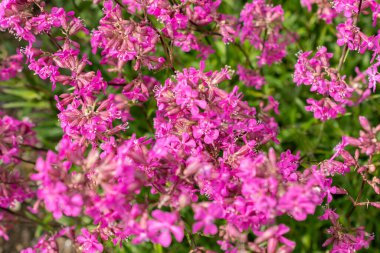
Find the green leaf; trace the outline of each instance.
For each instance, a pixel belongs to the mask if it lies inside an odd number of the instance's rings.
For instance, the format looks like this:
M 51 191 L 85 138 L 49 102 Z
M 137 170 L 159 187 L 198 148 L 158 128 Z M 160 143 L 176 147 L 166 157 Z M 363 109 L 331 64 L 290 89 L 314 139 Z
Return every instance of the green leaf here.
M 36 99 L 41 99 L 42 96 L 34 91 L 28 89 L 18 88 L 9 89 L 7 88 L 8 89 L 3 89 L 3 92 L 7 94 L 14 95 L 26 100 L 30 101 Z

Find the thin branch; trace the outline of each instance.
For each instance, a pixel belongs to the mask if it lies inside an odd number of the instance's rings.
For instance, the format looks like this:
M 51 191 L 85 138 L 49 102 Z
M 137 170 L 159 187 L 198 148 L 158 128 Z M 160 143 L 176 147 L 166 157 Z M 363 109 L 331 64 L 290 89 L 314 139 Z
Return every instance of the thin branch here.
M 46 224 L 41 221 L 37 219 L 35 220 L 24 215 L 18 212 L 13 211 L 7 208 L 1 207 L 0 206 L 0 211 L 2 211 L 9 214 L 10 215 L 17 217 L 24 220 L 25 221 L 33 223 L 36 225 L 39 225 L 43 227 L 48 230 L 51 230 L 53 226 L 54 227 L 56 228 L 61 227 L 61 224 L 55 222 L 48 224 Z
M 151 21 L 148 16 L 147 20 L 149 21 L 149 22 L 152 28 L 155 30 L 159 37 L 161 43 L 166 55 L 167 59 L 169 60 L 170 66 L 169 66 L 172 71 L 175 72 L 175 69 L 173 65 L 173 59 L 172 55 L 167 46 L 164 40 L 163 39 L 162 35 L 158 29 L 154 26 L 152 21 Z
M 11 156 L 14 158 L 26 163 L 30 164 L 35 165 L 35 162 L 28 160 L 25 159 L 21 157 L 17 156 Z
M 350 218 L 354 211 L 356 207 L 357 206 L 359 205 L 359 201 L 362 195 L 363 190 L 364 188 L 365 182 L 363 179 L 362 182 L 357 198 L 354 201 L 353 198 L 350 196 L 349 196 L 352 203 L 353 201 L 353 205 L 349 212 L 346 214 L 346 218 L 349 222 L 350 220 Z
M 254 69 L 254 67 L 249 58 L 249 55 L 247 53 L 239 43 L 234 43 L 235 46 L 242 52 L 245 57 L 247 62 L 251 68 L 252 69 Z
M 342 68 L 344 62 L 349 51 L 348 50 L 348 45 L 346 44 L 343 49 L 342 54 L 339 60 L 338 69 L 337 67 L 337 72 L 340 72 Z
M 128 12 L 128 8 L 122 4 L 119 0 L 114 0 L 119 6 Z
M 52 34 L 46 33 L 51 41 L 55 46 L 61 50 L 63 50 L 63 49 L 58 43 L 55 39 L 55 38 L 50 35 Z
M 26 147 L 39 151 L 43 151 L 47 152 L 48 150 L 48 149 L 36 147 L 31 145 L 25 144 L 21 144 L 22 147 Z

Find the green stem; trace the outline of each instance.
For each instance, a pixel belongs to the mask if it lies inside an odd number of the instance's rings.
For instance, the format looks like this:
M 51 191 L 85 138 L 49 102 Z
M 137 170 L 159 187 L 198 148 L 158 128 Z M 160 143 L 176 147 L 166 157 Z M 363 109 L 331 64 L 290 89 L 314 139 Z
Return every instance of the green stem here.
M 357 197 L 354 202 L 352 207 L 348 213 L 346 215 L 346 220 L 347 218 L 348 222 L 350 222 L 350 218 L 354 211 L 356 207 L 358 202 L 359 202 L 362 195 L 362 193 L 364 188 L 365 182 L 366 181 L 362 180 L 362 183 Z
M 349 44 L 346 44 L 343 49 L 341 56 L 339 60 L 338 68 L 337 69 L 338 73 L 340 72 L 346 59 L 349 52 L 348 45 Z M 354 20 L 353 25 L 354 26 L 356 26 L 359 20 L 360 12 L 361 14 L 362 2 L 364 0 L 361 0 L 359 1 L 358 12 Z
M 242 52 L 246 59 L 246 61 L 249 65 L 251 69 L 254 69 L 254 67 L 249 58 L 249 55 L 248 54 L 244 49 L 239 43 L 234 43 L 235 46 Z

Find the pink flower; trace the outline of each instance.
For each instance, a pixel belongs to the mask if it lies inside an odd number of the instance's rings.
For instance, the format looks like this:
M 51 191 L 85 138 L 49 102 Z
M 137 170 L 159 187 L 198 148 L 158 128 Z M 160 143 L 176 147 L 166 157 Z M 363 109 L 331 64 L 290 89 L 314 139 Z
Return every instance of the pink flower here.
M 379 83 L 380 81 L 380 75 L 378 71 L 378 67 L 380 64 L 380 62 L 377 63 L 372 65 L 366 70 L 366 72 L 368 75 L 369 82 L 368 83 L 368 88 L 371 89 L 372 87 L 373 92 L 375 92 L 377 83 Z
M 312 11 L 312 6 L 313 4 L 317 5 L 318 9 L 317 13 L 318 13 L 319 18 L 323 19 L 324 20 L 329 24 L 332 23 L 333 19 L 338 15 L 336 11 L 333 7 L 329 1 L 325 0 L 322 1 L 318 0 L 301 0 L 301 4 L 304 6 L 306 6 L 309 12 Z
M 66 185 L 68 178 L 68 171 L 71 167 L 71 163 L 66 161 L 62 162 L 56 154 L 50 151 L 49 150 L 45 161 L 41 157 L 37 160 L 36 167 L 38 173 L 31 175 L 31 180 L 38 181 L 41 183 L 37 193 L 38 198 L 44 201 L 47 210 L 53 213 L 54 218 L 59 219 L 63 214 L 69 216 L 79 216 L 82 210 L 83 203 L 83 199 L 81 195 Z
M 205 109 L 207 105 L 207 103 L 203 100 L 197 99 L 199 96 L 198 92 L 190 87 L 189 86 L 185 86 L 181 92 L 182 93 L 178 93 L 176 100 L 176 103 L 181 106 L 181 109 L 184 109 L 186 107 L 189 109 L 194 116 L 198 116 L 199 112 L 199 108 L 201 109 Z
M 242 24 L 240 31 L 241 42 L 247 40 L 257 49 L 263 51 L 259 57 L 258 65 L 261 66 L 268 64 L 269 65 L 282 59 L 286 54 L 286 47 L 290 41 L 288 38 L 281 34 L 283 17 L 284 13 L 280 5 L 276 6 L 269 5 L 263 0 L 258 0 L 251 3 L 246 3 L 240 15 L 240 19 L 239 20 Z M 266 24 L 271 24 L 271 33 L 264 35 L 267 28 Z
M 253 70 L 246 69 L 240 65 L 237 65 L 238 69 L 237 73 L 239 76 L 240 81 L 244 83 L 245 85 L 249 87 L 253 87 L 256 89 L 261 89 L 261 88 L 265 83 L 265 78 L 259 75 L 260 74 Z
M 258 237 L 255 239 L 254 244 L 259 245 L 264 242 L 267 242 L 267 251 L 265 251 L 269 253 L 282 252 L 292 252 L 295 247 L 295 243 L 284 237 L 283 235 L 289 232 L 289 228 L 283 224 L 273 226 L 269 228 L 264 231 L 254 231 L 254 232 Z M 284 245 L 279 247 L 279 243 L 283 244 Z
M 6 230 L 1 224 L 0 226 L 0 237 L 7 241 L 9 240 L 9 236 L 7 235 Z M 0 219 L 3 220 L 2 214 L 0 214 Z
M 219 205 L 215 204 L 210 204 L 206 203 L 203 205 L 201 204 L 197 205 L 193 205 L 193 209 L 195 213 L 194 218 L 196 220 L 198 220 L 193 224 L 192 229 L 194 234 L 195 233 L 203 229 L 205 235 L 214 235 L 218 232 L 218 228 L 217 227 L 214 223 L 215 219 L 219 219 L 223 217 L 223 210 Z
M 36 138 L 35 133 L 32 129 L 34 125 L 26 119 L 20 121 L 14 118 L 10 117 L 6 115 L 2 115 L 2 113 L 0 110 L 0 158 L 4 164 L 14 163 L 18 163 L 21 161 L 17 157 L 21 155 L 21 147 L 27 145 L 33 146 L 38 143 Z
M 148 220 L 148 232 L 149 236 L 154 243 L 158 243 L 167 248 L 172 242 L 171 234 L 173 234 L 175 238 L 178 242 L 182 242 L 184 235 L 184 228 L 182 224 L 175 225 L 178 220 L 177 214 L 173 213 L 164 212 L 160 210 L 154 210 L 152 213 L 154 220 Z
M 16 76 L 17 74 L 18 73 L 22 71 L 23 67 L 23 56 L 19 53 L 14 55 L 6 57 L 6 58 L 1 60 L 0 63 L 0 81 L 5 81 Z
M 349 18 L 356 13 L 358 13 L 358 1 L 356 0 L 335 0 L 334 2 L 334 6 L 335 10 L 339 13 L 344 13 L 345 18 Z
M 319 217 L 320 220 L 330 220 L 335 226 L 337 219 L 338 221 L 339 215 L 336 213 L 334 212 L 336 211 L 329 208 L 327 208 L 326 210 L 325 208 L 324 214 Z
M 318 193 L 311 190 L 306 186 L 296 186 L 296 185 L 288 188 L 286 193 L 283 195 L 279 201 L 278 209 L 287 212 L 296 220 L 300 221 L 305 220 L 308 214 L 312 214 L 315 212 L 315 208 L 321 203 L 321 199 Z
M 323 121 L 325 121 L 332 118 L 335 118 L 339 115 L 337 114 L 341 114 L 345 113 L 345 108 L 341 105 L 334 102 L 327 98 L 328 99 L 322 99 L 318 101 L 310 98 L 306 100 L 309 105 L 305 107 L 306 110 L 314 113 L 314 117 Z
M 209 122 L 205 120 L 202 120 L 199 125 L 200 126 L 194 126 L 193 129 L 193 135 L 195 139 L 200 139 L 202 136 L 204 141 L 207 144 L 212 144 L 218 137 L 219 136 L 219 132 L 216 128 L 217 126 L 213 122 Z
M 99 242 L 97 238 L 96 233 L 90 233 L 86 228 L 82 228 L 81 231 L 82 234 L 76 238 L 76 240 L 79 244 L 81 249 L 84 253 L 94 253 L 103 252 L 103 245 L 100 243 Z
M 284 178 L 285 180 L 292 181 L 296 181 L 298 178 L 297 174 L 295 173 L 298 167 L 299 167 L 300 153 L 298 152 L 297 151 L 296 155 L 291 154 L 291 153 L 290 149 L 285 152 L 281 153 L 281 155 L 280 159 L 277 163 L 280 172 Z
M 377 135 L 379 131 L 380 133 L 380 125 L 373 127 L 372 128 L 369 122 L 364 116 L 360 116 L 359 121 L 364 131 L 360 131 L 360 136 L 359 138 L 355 138 L 347 136 L 344 137 L 347 143 L 348 144 L 352 146 L 359 147 L 362 153 L 367 155 L 371 155 L 380 152 L 380 143 L 378 140 Z
M 369 243 L 374 239 L 374 236 L 369 234 L 365 232 L 363 227 L 359 227 L 355 229 L 350 233 L 347 233 L 345 228 L 341 224 L 337 222 L 333 222 L 333 226 L 332 226 L 326 231 L 331 237 L 324 242 L 322 246 L 326 247 L 331 244 L 333 244 L 331 252 L 334 253 L 338 253 L 343 252 L 352 253 L 356 252 L 361 249 L 369 247 Z

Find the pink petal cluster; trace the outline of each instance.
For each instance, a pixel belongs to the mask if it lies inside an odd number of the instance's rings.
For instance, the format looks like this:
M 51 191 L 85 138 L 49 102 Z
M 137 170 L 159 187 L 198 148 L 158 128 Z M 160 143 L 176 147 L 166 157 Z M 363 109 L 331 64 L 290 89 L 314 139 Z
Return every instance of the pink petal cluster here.
M 329 220 L 332 225 L 327 231 L 330 236 L 330 238 L 325 241 L 323 245 L 325 248 L 332 243 L 332 249 L 330 252 L 336 253 L 343 252 L 352 253 L 356 252 L 361 249 L 369 247 L 369 243 L 374 239 L 374 236 L 366 232 L 363 227 L 356 228 L 352 231 L 342 226 L 338 221 L 339 215 L 334 212 L 334 211 L 330 209 L 326 209 L 324 214 L 319 218 L 322 220 Z
M 367 155 L 368 156 L 375 154 L 380 153 L 380 144 L 377 136 L 380 131 L 380 125 L 379 125 L 375 127 L 371 127 L 369 122 L 365 117 L 361 116 L 360 115 L 359 120 L 359 121 L 363 129 L 360 133 L 360 137 L 359 138 L 355 138 L 347 136 L 343 137 L 345 142 L 349 145 L 356 147 L 358 147 L 362 153 Z
M 0 162 L 5 164 L 21 162 L 19 158 L 21 154 L 21 150 L 23 146 L 34 146 L 37 142 L 36 136 L 33 130 L 34 125 L 27 118 L 21 121 L 9 116 L 5 115 L 0 110 Z
M 123 87 L 122 93 L 128 100 L 145 102 L 146 101 L 147 101 L 152 94 L 155 87 L 159 87 L 161 85 L 158 80 L 153 77 L 149 76 L 139 76 L 139 77 L 133 80 L 129 83 Z
M 20 253 L 43 253 L 58 252 L 59 250 L 59 244 L 57 243 L 57 239 L 61 239 L 66 238 L 72 241 L 73 239 L 74 232 L 72 227 L 66 227 L 61 229 L 60 229 L 56 232 L 49 234 L 45 234 L 41 236 L 36 244 L 32 247 L 27 248 L 20 251 Z
M 22 70 L 23 54 L 29 69 L 42 80 L 50 81 L 54 90 L 60 84 L 55 100 L 59 112 L 57 116 L 63 133 L 55 151 L 39 149 L 32 123 L 0 114 L 0 236 L 7 240 L 8 224 L 17 220 L 17 212 L 10 210 L 19 202 L 24 202 L 33 222 L 50 212 L 53 218 L 42 225 L 56 232 L 43 235 L 35 245 L 21 252 L 58 252 L 57 238 L 69 239 L 80 251 L 92 253 L 105 251 L 107 244 L 122 245 L 127 239 L 133 244 L 151 243 L 168 247 L 197 233 L 201 236 L 213 236 L 222 250 L 231 253 L 246 251 L 274 253 L 295 251 L 295 243 L 284 236 L 291 230 L 282 220 L 283 216 L 299 222 L 303 221 L 324 203 L 333 204 L 333 195 L 340 194 L 349 199 L 354 206 L 380 206 L 376 201 L 361 202 L 359 195 L 356 199 L 334 182 L 333 177 L 354 172 L 379 195 L 380 179 L 374 175 L 376 168 L 373 157 L 380 153 L 379 126 L 372 127 L 366 118 L 360 116 L 359 121 L 363 129 L 357 138 L 345 136 L 330 159 L 301 169 L 301 154 L 289 151 L 276 153 L 271 145 L 280 143 L 278 136 L 279 126 L 271 113 L 279 114 L 279 103 L 269 94 L 267 102 L 259 100 L 257 108 L 250 106 L 236 85 L 227 91 L 222 89 L 223 82 L 232 79 L 234 72 L 228 65 L 218 71 L 209 69 L 205 62 L 215 51 L 209 38 L 219 39 L 226 44 L 232 44 L 240 50 L 250 68 L 237 64 L 239 78 L 246 86 L 261 89 L 266 82 L 259 68 L 281 61 L 286 55 L 286 48 L 294 39 L 283 27 L 284 11 L 280 5 L 274 6 L 263 0 L 255 0 L 245 4 L 239 18 L 220 12 L 221 0 L 193 0 L 189 1 L 143 0 L 103 1 L 103 16 L 90 35 L 82 20 L 73 12 L 56 7 L 49 8 L 40 0 L 5 0 L 0 3 L 0 29 L 8 31 L 27 45 L 16 54 L 0 61 L 0 80 L 8 80 Z M 298 85 L 308 86 L 320 99 L 308 98 L 306 110 L 314 112 L 314 117 L 323 121 L 345 113 L 348 106 L 354 106 L 362 102 L 375 90 L 380 78 L 378 70 L 380 58 L 379 34 L 367 35 L 358 27 L 359 16 L 371 14 L 375 25 L 380 12 L 379 4 L 372 0 L 364 1 L 342 0 L 331 3 L 324 0 L 300 1 L 311 11 L 313 3 L 318 5 L 318 15 L 329 23 L 342 12 L 345 21 L 337 26 L 337 44 L 347 50 L 371 54 L 370 67 L 351 78 L 340 73 L 345 59 L 341 57 L 336 68 L 332 66 L 333 54 L 321 46 L 314 55 L 309 51 L 298 54 L 293 80 Z M 338 222 L 339 215 L 329 208 L 321 218 L 333 223 L 327 232 L 330 236 L 323 246 L 332 245 L 332 252 L 352 252 L 367 247 L 373 238 L 360 227 L 349 231 Z M 176 69 L 177 57 L 173 50 L 198 51 L 201 66 Z M 138 130 L 139 122 L 133 122 L 132 106 L 144 113 L 150 133 L 143 137 L 139 131 L 128 136 L 124 131 L 131 124 Z M 24 158 L 24 148 L 39 151 L 34 173 L 25 173 L 32 181 L 26 180 L 20 165 L 35 163 Z M 100 48 L 100 65 L 93 66 L 77 39 L 86 35 L 95 55 Z M 248 44 L 260 52 L 254 65 L 250 61 L 250 53 L 245 51 Z M 145 112 L 145 104 L 152 103 L 157 110 Z M 76 228 L 65 225 L 67 220 L 78 224 Z M 53 49 L 40 45 L 48 39 Z M 346 149 L 349 145 L 356 150 L 354 156 Z M 130 66 L 133 74 L 127 77 L 125 69 Z M 164 76 L 163 69 L 173 72 L 172 76 Z M 359 160 L 359 152 L 367 158 Z
M 233 251 L 237 246 L 238 241 L 247 242 L 247 234 L 251 229 L 259 236 L 263 227 L 270 225 L 276 226 L 276 217 L 288 215 L 299 221 L 314 213 L 325 197 L 334 192 L 330 180 L 314 167 L 302 172 L 298 171 L 299 155 L 292 155 L 289 150 L 278 158 L 272 148 L 268 154 L 255 150 L 257 146 L 267 143 L 271 140 L 276 141 L 277 125 L 264 109 L 258 117 L 256 110 L 243 101 L 235 88 L 230 94 L 218 88 L 218 84 L 230 78 L 232 73 L 228 68 L 217 71 L 204 72 L 204 64 L 199 70 L 194 68 L 185 69 L 166 81 L 164 85 L 155 91 L 158 107 L 155 120 L 155 140 L 133 137 L 122 142 L 109 139 L 102 144 L 103 153 L 93 150 L 85 157 L 80 142 L 71 142 L 67 135 L 58 148 L 58 155 L 48 151 L 46 159 L 39 159 L 36 168 L 38 172 L 31 177 L 42 185 L 38 191 L 38 197 L 55 217 L 80 215 L 82 212 L 93 219 L 98 228 L 94 233 L 83 232 L 76 240 L 85 252 L 100 252 L 101 246 L 96 239 L 98 235 L 104 240 L 111 240 L 116 244 L 130 237 L 135 244 L 150 241 L 168 247 L 173 241 L 172 236 L 180 243 L 184 237 L 184 225 L 178 213 L 187 206 L 191 206 L 194 211 L 193 231 L 211 235 L 224 234 L 220 242 L 222 249 Z M 286 248 L 290 252 L 295 244 L 281 236 L 288 231 L 281 225 L 258 240 L 269 240 L 273 244 L 271 250 Z M 133 203 L 134 199 L 142 193 L 145 188 L 158 197 L 157 208 L 170 207 L 171 213 L 158 209 L 149 212 L 149 203 Z M 218 218 L 227 221 L 227 226 L 215 225 Z M 264 249 L 260 241 L 250 247 Z M 208 201 L 198 202 L 202 195 L 206 197 Z M 81 168 L 78 172 L 73 168 Z
M 50 151 L 49 150 L 45 161 L 41 158 L 38 159 L 36 165 L 36 169 L 38 173 L 32 175 L 31 179 L 40 183 L 40 186 L 37 192 L 37 195 L 39 199 L 44 201 L 46 209 L 51 212 L 52 212 L 55 219 L 61 218 L 63 214 L 67 216 L 78 216 L 81 212 L 83 201 L 82 196 L 79 192 L 78 186 L 80 186 L 81 180 L 80 173 L 78 176 L 74 173 L 68 174 L 71 166 L 70 162 L 66 161 L 62 162 L 57 155 Z
M 251 3 L 247 3 L 241 13 L 239 21 L 243 24 L 240 30 L 241 42 L 249 41 L 252 46 L 261 51 L 261 54 L 258 58 L 258 66 L 268 65 L 279 61 L 286 56 L 286 47 L 291 39 L 281 33 L 284 12 L 281 6 L 273 6 L 266 3 L 265 0 L 256 0 Z
M 65 134 L 66 134 L 82 145 L 86 142 L 90 143 L 96 146 L 99 141 L 109 139 L 112 135 L 125 129 L 128 123 L 121 124 L 114 127 L 113 122 L 118 119 L 122 119 L 125 120 L 130 118 L 129 113 L 124 111 L 125 108 L 119 108 L 116 99 L 118 98 L 111 94 L 106 100 L 100 101 L 95 101 L 91 99 L 84 100 L 78 100 L 73 96 L 66 94 L 60 95 L 61 101 L 57 97 L 56 99 L 58 103 L 58 108 L 61 112 L 57 115 L 61 122 L 61 126 Z
M 297 85 L 305 85 L 310 86 L 310 91 L 315 92 L 323 96 L 319 101 L 311 98 L 307 99 L 308 106 L 306 106 L 306 110 L 314 112 L 314 117 L 318 119 L 325 120 L 332 118 L 336 118 L 338 114 L 343 114 L 345 111 L 345 106 L 353 104 L 350 99 L 354 90 L 345 82 L 344 77 L 340 76 L 334 68 L 330 67 L 330 60 L 333 56 L 333 53 L 328 53 L 326 47 L 320 47 L 314 56 L 310 58 L 312 51 L 302 52 L 298 55 L 298 59 L 295 68 L 293 80 Z
M 249 87 L 253 87 L 256 89 L 261 89 L 262 87 L 265 83 L 265 78 L 255 71 L 253 70 L 247 69 L 240 65 L 238 65 L 237 68 L 237 73 L 239 76 L 240 81 L 244 83 L 245 85 Z
M 27 179 L 21 175 L 19 170 L 9 171 L 8 168 L 1 166 L 0 169 L 0 178 L 2 183 L 0 185 L 0 207 L 5 208 L 14 207 L 18 203 L 20 203 L 34 196 L 33 192 L 27 183 Z M 7 217 L 3 220 L 8 220 L 9 217 Z
M 18 53 L 17 54 L 9 56 L 4 59 L 0 59 L 0 81 L 5 81 L 16 76 L 17 74 L 18 73 L 22 71 L 23 67 L 23 58 L 22 54 Z
M 316 92 L 324 96 L 324 98 L 317 100 L 310 98 L 307 101 L 306 110 L 313 112 L 315 118 L 320 119 L 324 121 L 331 118 L 335 118 L 340 114 L 344 114 L 346 105 L 352 106 L 362 102 L 371 92 L 370 88 L 375 93 L 376 86 L 380 79 L 380 75 L 378 71 L 379 61 L 379 41 L 380 37 L 378 34 L 370 35 L 365 34 L 357 25 L 360 16 L 372 12 L 374 22 L 372 26 L 376 26 L 376 21 L 380 7 L 380 4 L 372 0 L 368 1 L 350 0 L 335 0 L 332 7 L 335 14 L 326 19 L 329 24 L 335 16 L 340 13 L 344 14 L 345 22 L 341 23 L 336 26 L 337 44 L 344 47 L 342 51 L 337 68 L 330 67 L 329 60 L 334 56 L 330 53 L 327 53 L 327 49 L 324 47 L 319 48 L 315 56 L 310 59 L 308 59 L 312 52 L 299 53 L 293 80 L 298 85 L 302 84 L 311 85 L 311 91 Z M 362 73 L 359 72 L 357 77 L 363 83 L 367 83 L 363 79 L 363 75 L 368 78 L 368 89 L 364 89 L 363 84 L 357 85 L 345 81 L 345 76 L 340 73 L 342 67 L 345 59 L 345 54 L 347 50 L 357 51 L 361 54 L 368 52 L 372 53 L 371 65 Z M 311 11 L 312 4 L 315 3 L 319 5 L 319 12 L 325 8 L 325 1 L 306 1 L 302 0 L 301 3 Z M 350 99 L 353 93 L 358 95 L 358 99 Z M 329 80 L 326 80 L 328 76 Z
M 324 21 L 329 24 L 338 16 L 337 12 L 333 7 L 333 1 L 325 0 L 301 0 L 301 4 L 307 8 L 310 13 L 312 10 L 312 6 L 315 5 L 318 7 L 317 13 L 320 19 L 324 20 Z
M 155 69 L 160 68 L 165 61 L 164 57 L 156 57 L 149 54 L 155 52 L 156 45 L 159 39 L 159 35 L 149 24 L 137 23 L 132 20 L 124 20 L 122 16 L 121 7 L 118 5 L 114 6 L 113 1 L 105 1 L 104 6 L 104 16 L 100 21 L 100 25 L 97 30 L 92 33 L 91 44 L 93 48 L 93 53 L 96 53 L 97 48 L 99 47 L 103 49 L 102 54 L 104 63 L 114 62 L 115 66 L 121 68 L 127 61 L 135 60 L 134 69 L 137 70 L 142 66 L 146 66 L 150 69 Z
M 361 177 L 363 186 L 366 184 L 370 186 L 378 196 L 380 193 L 380 181 L 378 177 L 373 175 L 376 171 L 376 167 L 373 161 L 374 156 L 380 154 L 380 140 L 377 135 L 380 130 L 380 125 L 372 127 L 366 117 L 360 116 L 359 121 L 364 131 L 360 131 L 360 136 L 356 138 L 349 136 L 343 136 L 341 142 L 334 148 L 335 154 L 328 160 L 322 161 L 319 166 L 324 175 L 329 177 L 338 174 L 343 175 L 354 171 Z M 337 236 L 343 232 L 335 230 L 341 230 L 342 228 L 339 223 L 337 226 L 337 215 L 334 213 L 334 219 L 331 218 L 331 212 L 327 213 L 327 210 L 323 219 L 330 219 L 334 226 L 330 229 L 328 233 L 332 234 L 332 238 L 326 241 L 325 245 L 331 244 L 334 240 L 334 244 L 333 248 L 338 247 L 345 247 L 353 252 L 353 250 L 368 246 L 368 241 L 374 239 L 366 234 L 362 228 L 358 228 L 356 240 L 351 234 L 343 237 Z M 378 201 L 368 200 L 361 203 L 360 196 L 355 199 L 352 198 L 346 190 L 338 186 L 335 186 L 331 188 L 330 192 L 334 194 L 343 194 L 348 196 L 354 206 L 372 206 L 380 209 L 380 205 Z M 350 147 L 356 150 L 353 152 L 346 151 L 346 147 Z M 359 159 L 360 152 L 366 157 Z M 359 240 L 357 246 L 356 243 L 357 239 Z M 363 238 L 368 237 L 368 240 Z
M 103 245 L 100 243 L 98 241 L 95 235 L 90 233 L 87 229 L 83 228 L 81 230 L 81 235 L 79 236 L 77 236 L 76 240 L 79 244 L 82 251 L 90 253 L 94 253 L 103 252 Z

